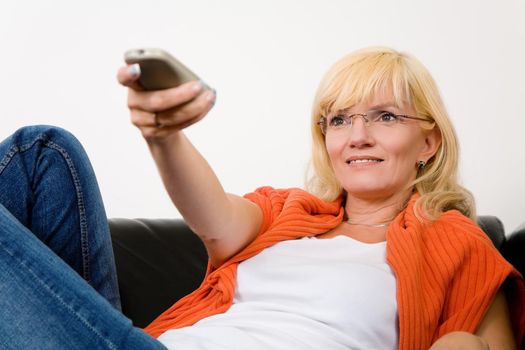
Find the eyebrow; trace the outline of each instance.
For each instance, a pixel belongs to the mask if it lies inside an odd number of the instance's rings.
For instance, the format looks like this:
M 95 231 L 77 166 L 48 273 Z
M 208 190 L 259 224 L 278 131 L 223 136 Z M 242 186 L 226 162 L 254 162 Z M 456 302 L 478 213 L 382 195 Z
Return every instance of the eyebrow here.
M 380 103 L 376 105 L 372 105 L 369 109 L 370 110 L 379 110 L 381 109 L 390 107 L 393 108 L 400 110 L 400 106 L 399 108 L 396 103 L 392 101 L 390 101 L 388 102 Z M 353 106 L 348 108 L 336 111 L 334 112 L 336 113 L 345 112 L 349 112 L 353 107 Z
M 400 108 L 393 102 L 384 102 L 386 103 L 382 103 L 375 105 L 371 106 L 370 109 L 375 110 L 383 108 L 392 107 L 398 109 Z

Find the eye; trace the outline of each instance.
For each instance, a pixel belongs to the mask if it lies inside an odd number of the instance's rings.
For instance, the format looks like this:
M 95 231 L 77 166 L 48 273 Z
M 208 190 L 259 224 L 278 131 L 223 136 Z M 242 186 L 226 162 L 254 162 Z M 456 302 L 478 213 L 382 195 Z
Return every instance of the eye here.
M 329 126 L 335 128 L 343 126 L 345 123 L 345 119 L 343 115 L 334 115 L 329 121 Z
M 378 113 L 378 114 L 374 121 L 385 123 L 393 123 L 399 121 L 399 117 L 392 112 L 382 111 Z

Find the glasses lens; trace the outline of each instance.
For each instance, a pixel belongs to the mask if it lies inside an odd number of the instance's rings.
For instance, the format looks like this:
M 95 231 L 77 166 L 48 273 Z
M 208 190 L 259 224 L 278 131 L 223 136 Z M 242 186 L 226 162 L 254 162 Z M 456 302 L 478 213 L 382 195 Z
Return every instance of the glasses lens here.
M 375 110 L 371 110 L 367 113 L 369 120 L 373 123 L 379 121 L 380 121 L 381 115 L 385 112 L 383 111 Z

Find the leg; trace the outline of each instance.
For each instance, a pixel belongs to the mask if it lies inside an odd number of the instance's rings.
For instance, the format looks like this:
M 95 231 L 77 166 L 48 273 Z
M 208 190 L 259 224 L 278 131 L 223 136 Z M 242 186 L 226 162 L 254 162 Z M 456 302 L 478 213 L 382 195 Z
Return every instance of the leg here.
M 14 217 L 10 212 L 0 204 L 0 308 L 2 315 L 0 319 L 0 349 L 131 349 L 166 349 L 162 344 L 137 328 L 133 328 L 130 321 L 118 311 L 62 260 Z
M 87 156 L 79 142 L 70 134 L 59 128 L 43 126 L 21 128 L 9 138 L 0 144 L 0 203 L 22 224 L 89 283 L 116 308 L 120 308 L 120 304 L 112 249 L 107 221 L 97 183 Z

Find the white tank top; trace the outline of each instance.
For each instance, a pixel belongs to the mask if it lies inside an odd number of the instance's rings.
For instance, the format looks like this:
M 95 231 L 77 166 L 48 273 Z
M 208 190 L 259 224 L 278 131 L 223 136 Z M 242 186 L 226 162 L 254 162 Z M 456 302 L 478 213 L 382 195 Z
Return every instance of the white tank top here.
M 191 326 L 166 332 L 158 338 L 168 349 L 201 350 L 256 350 L 281 349 L 285 350 L 324 349 L 328 350 L 359 349 L 397 349 L 398 339 L 396 291 L 396 282 L 392 271 L 386 261 L 386 242 L 367 244 L 342 235 L 329 239 L 306 238 L 281 242 L 264 250 L 257 255 L 239 264 L 237 275 L 237 284 L 233 304 L 227 312 L 206 318 Z

